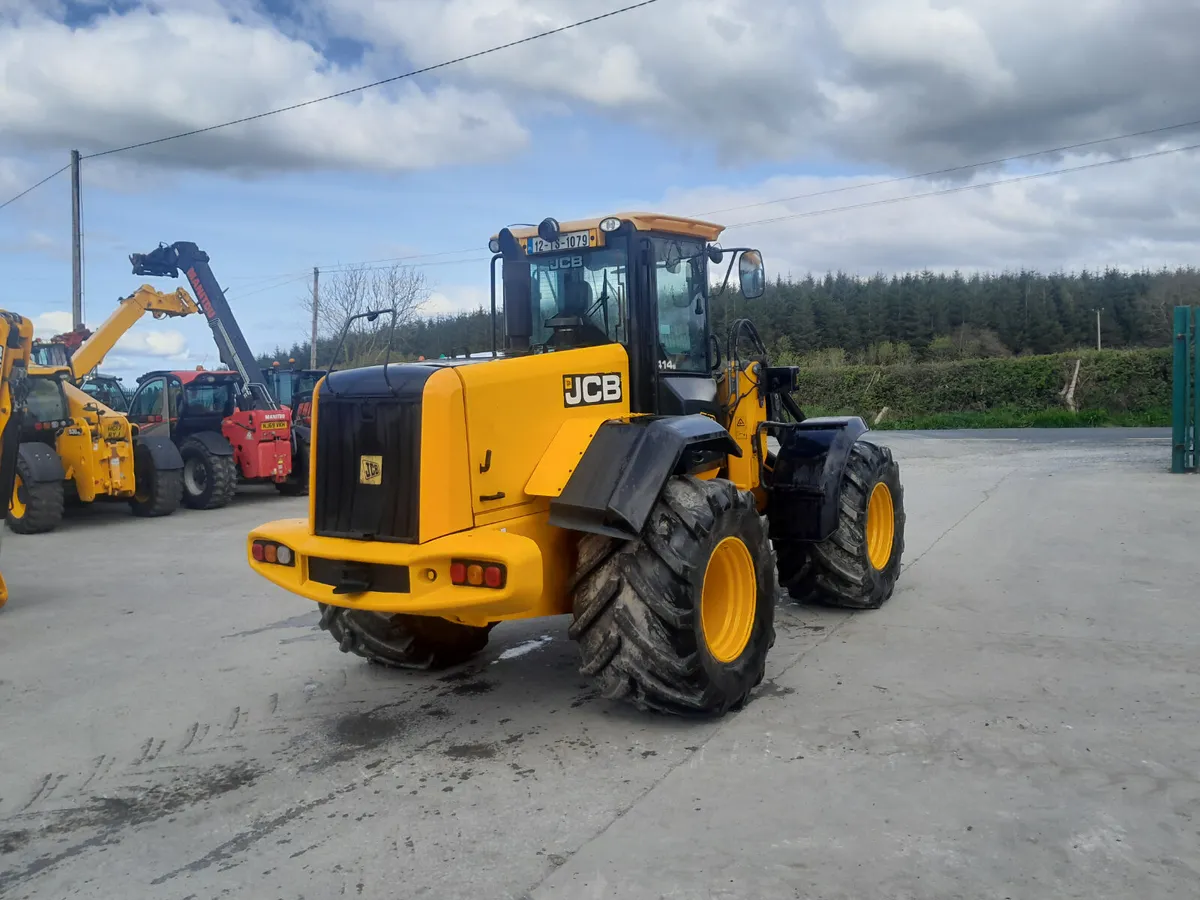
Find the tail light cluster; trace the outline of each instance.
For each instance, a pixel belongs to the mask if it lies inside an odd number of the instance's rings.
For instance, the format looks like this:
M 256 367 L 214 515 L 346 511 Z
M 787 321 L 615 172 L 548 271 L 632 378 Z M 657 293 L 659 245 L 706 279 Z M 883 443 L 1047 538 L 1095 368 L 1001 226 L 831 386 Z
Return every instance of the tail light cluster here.
M 269 541 L 255 540 L 252 544 L 251 550 L 252 556 L 256 561 L 285 566 L 295 566 L 295 556 L 292 550 L 285 545 Z
M 60 428 L 65 428 L 70 424 L 70 420 L 53 420 L 55 421 L 37 422 L 34 425 L 34 431 L 56 431 Z
M 499 589 L 505 587 L 507 578 L 507 571 L 504 565 L 492 562 L 470 560 L 452 559 L 450 569 L 451 584 L 465 586 L 484 587 L 494 589 Z

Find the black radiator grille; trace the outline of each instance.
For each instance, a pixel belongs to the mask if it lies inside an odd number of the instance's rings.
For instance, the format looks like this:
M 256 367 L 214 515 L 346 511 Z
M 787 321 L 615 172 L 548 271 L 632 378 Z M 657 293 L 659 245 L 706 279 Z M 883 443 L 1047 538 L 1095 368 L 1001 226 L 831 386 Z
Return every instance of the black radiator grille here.
M 340 397 L 322 394 L 317 417 L 316 459 L 315 534 L 322 536 L 415 543 L 418 539 L 419 468 L 421 403 L 417 400 L 386 398 Z

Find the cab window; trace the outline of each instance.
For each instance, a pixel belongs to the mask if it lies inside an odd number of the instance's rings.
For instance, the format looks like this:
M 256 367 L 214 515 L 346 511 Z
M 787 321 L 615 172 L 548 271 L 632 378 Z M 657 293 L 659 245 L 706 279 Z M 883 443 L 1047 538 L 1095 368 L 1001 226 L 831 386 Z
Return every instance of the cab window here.
M 659 350 L 658 359 L 659 368 L 665 370 L 700 373 L 709 373 L 707 329 L 707 277 L 703 241 L 670 237 L 653 239 L 655 254 Z
M 162 398 L 165 385 L 164 379 L 158 378 L 143 384 L 130 405 L 130 415 L 136 417 L 143 417 L 153 415 L 162 415 Z
M 114 382 L 102 381 L 88 381 L 81 386 L 84 391 L 104 405 L 117 412 L 127 412 L 128 403 L 124 393 L 120 386 Z
M 211 414 L 226 417 L 234 413 L 236 406 L 234 385 L 230 382 L 206 383 L 202 384 L 193 382 L 183 387 L 183 402 L 188 414 Z
M 26 405 L 33 422 L 61 421 L 68 418 L 66 402 L 58 377 L 31 376 L 28 380 L 29 390 Z
M 554 347 L 554 330 L 547 323 L 556 319 L 579 319 L 578 335 L 586 345 L 624 341 L 624 307 L 627 271 L 625 250 L 619 247 L 586 249 L 531 258 L 532 301 L 534 305 L 533 343 Z

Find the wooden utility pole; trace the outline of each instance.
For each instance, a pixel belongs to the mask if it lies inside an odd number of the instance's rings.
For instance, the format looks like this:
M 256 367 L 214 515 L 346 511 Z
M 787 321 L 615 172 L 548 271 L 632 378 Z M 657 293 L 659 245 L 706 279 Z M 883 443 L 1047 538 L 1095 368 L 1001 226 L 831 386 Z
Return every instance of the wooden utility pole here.
M 82 267 L 80 153 L 76 150 L 72 150 L 70 155 L 72 212 L 72 254 L 73 276 L 72 309 L 73 328 L 78 329 L 83 323 L 82 300 Z
M 1096 308 L 1096 343 L 1098 351 L 1102 349 L 1101 344 L 1101 313 L 1104 308 Z
M 310 369 L 317 369 L 318 312 L 319 298 L 319 268 L 314 266 L 313 271 L 312 300 L 312 312 L 310 358 Z

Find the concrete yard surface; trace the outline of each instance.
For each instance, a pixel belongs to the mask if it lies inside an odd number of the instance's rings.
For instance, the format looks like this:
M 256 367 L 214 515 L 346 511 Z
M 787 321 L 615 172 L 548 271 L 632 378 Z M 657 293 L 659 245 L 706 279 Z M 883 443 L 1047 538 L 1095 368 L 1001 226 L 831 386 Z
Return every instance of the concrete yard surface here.
M 56 534 L 4 537 L 2 566 L 13 598 L 0 615 L 0 898 L 215 898 L 775 898 L 1194 898 L 1200 884 L 1200 478 L 1168 475 L 1169 436 L 1115 431 L 878 435 L 900 459 L 908 517 L 905 569 L 895 596 L 879 612 L 853 613 L 781 602 L 767 677 L 744 710 L 710 722 L 662 718 L 600 700 L 578 669 L 565 618 L 501 625 L 478 660 L 445 673 L 394 672 L 343 654 L 317 626 L 316 607 L 253 576 L 243 557 L 246 531 L 268 519 L 305 515 L 305 502 L 247 489 L 227 508 L 146 522 L 115 506 L 75 513 Z

